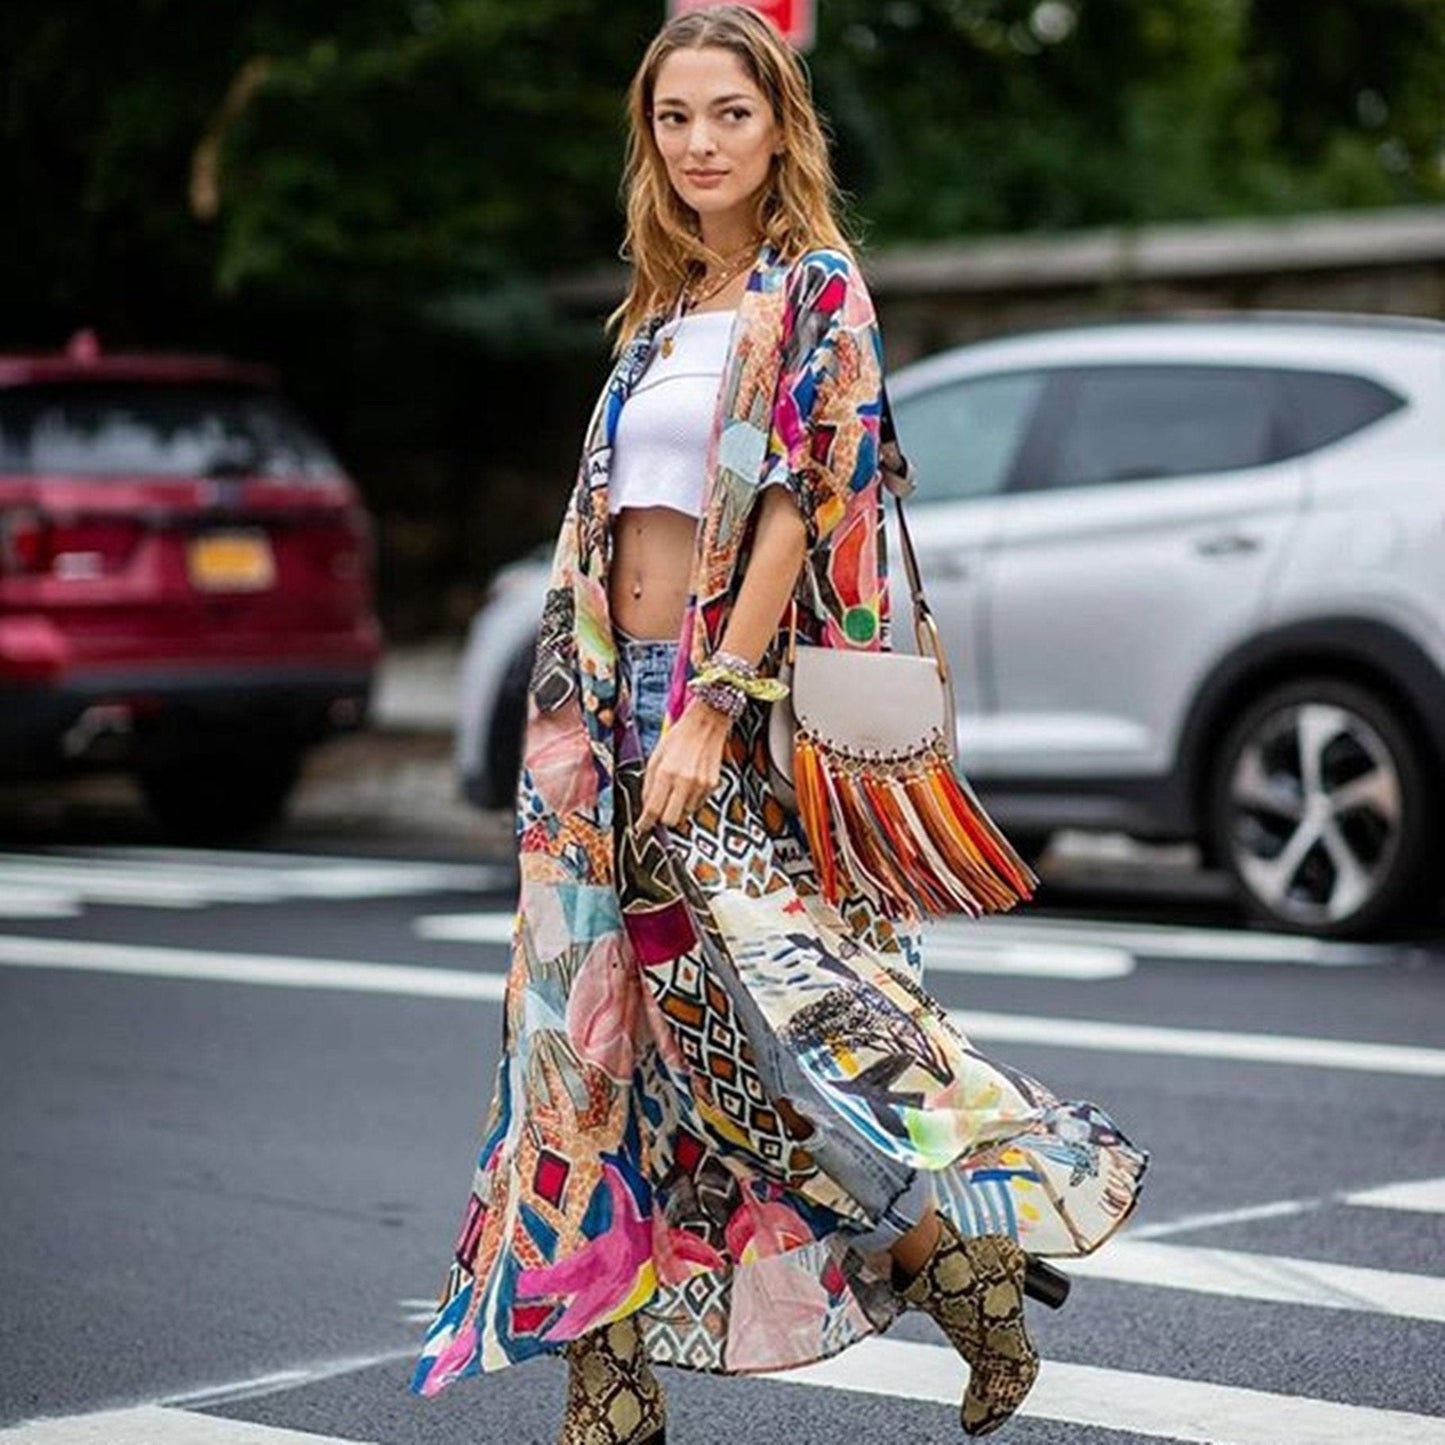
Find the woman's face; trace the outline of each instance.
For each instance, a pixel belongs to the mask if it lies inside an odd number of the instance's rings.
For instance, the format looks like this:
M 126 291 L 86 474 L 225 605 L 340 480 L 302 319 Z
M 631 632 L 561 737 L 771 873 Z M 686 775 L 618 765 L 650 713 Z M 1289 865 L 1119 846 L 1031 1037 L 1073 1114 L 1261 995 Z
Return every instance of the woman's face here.
M 673 50 L 661 64 L 656 77 L 652 107 L 652 131 L 673 188 L 715 234 L 728 220 L 749 218 L 755 198 L 768 181 L 773 158 L 780 145 L 780 134 L 771 106 L 734 53 L 718 46 Z

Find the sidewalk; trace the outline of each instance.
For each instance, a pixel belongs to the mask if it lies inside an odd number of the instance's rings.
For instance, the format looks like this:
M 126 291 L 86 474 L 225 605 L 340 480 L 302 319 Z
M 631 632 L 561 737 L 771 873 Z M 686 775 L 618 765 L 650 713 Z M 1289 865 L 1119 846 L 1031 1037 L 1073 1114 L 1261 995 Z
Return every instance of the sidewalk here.
M 351 819 L 371 827 L 397 825 L 467 842 L 496 858 L 515 857 L 509 811 L 482 813 L 459 800 L 451 750 L 457 714 L 461 643 L 439 641 L 389 649 L 377 684 L 369 733 L 327 744 L 310 768 L 293 816 L 297 821 Z M 1058 834 L 1042 861 L 1051 880 L 1162 891 L 1216 901 L 1226 892 L 1221 877 L 1198 874 L 1196 850 L 1187 845 L 1149 846 L 1118 835 Z
M 368 728 L 329 739 L 310 753 L 277 842 L 348 839 L 358 846 L 399 846 L 457 853 L 488 861 L 515 862 L 512 809 L 480 811 L 461 799 L 454 749 L 461 642 L 443 640 L 388 649 L 376 683 Z M 1215 901 L 1225 892 L 1221 877 L 1198 872 L 1196 854 L 1190 846 L 1151 847 L 1117 835 L 1059 834 L 1039 865 L 1054 883 L 1109 887 Z M 10 788 L 10 825 L 21 836 L 74 838 L 148 836 L 140 799 L 132 779 L 123 775 L 98 775 L 58 783 L 49 780 Z
M 311 753 L 289 815 L 288 828 L 303 831 L 351 831 L 373 840 L 418 840 L 459 846 L 489 860 L 510 861 L 516 859 L 511 810 L 482 812 L 461 799 L 454 750 L 462 643 L 442 640 L 423 644 L 388 647 L 375 684 L 369 725 L 363 732 L 336 737 Z
M 458 705 L 458 682 L 462 652 L 461 641 L 442 640 L 429 643 L 387 647 L 379 673 L 372 704 L 371 727 L 383 732 L 453 733 Z

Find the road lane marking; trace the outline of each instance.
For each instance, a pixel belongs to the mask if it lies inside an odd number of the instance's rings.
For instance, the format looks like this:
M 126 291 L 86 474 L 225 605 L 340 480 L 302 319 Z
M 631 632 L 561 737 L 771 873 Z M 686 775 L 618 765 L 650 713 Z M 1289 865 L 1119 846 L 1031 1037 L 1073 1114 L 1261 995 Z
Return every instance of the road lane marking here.
M 81 910 L 80 901 L 70 894 L 36 886 L 28 886 L 8 881 L 0 881 L 0 918 L 60 918 L 77 916 Z
M 289 987 L 341 990 L 497 1002 L 506 996 L 504 974 L 402 965 L 0 935 L 0 965 L 112 972 Z M 1445 1077 L 1445 1050 L 1344 1040 L 1137 1025 L 1100 1020 L 1023 1015 L 963 1010 L 950 1015 L 971 1040 L 1018 1042 L 1054 1048 L 1232 1060 L 1425 1077 Z
M 310 858 L 259 854 L 249 862 L 224 861 L 246 855 L 208 855 L 202 852 L 147 853 L 143 850 L 100 850 L 92 855 L 0 853 L 0 916 L 5 913 L 4 890 L 18 889 L 37 898 L 49 895 L 56 907 L 71 912 L 85 902 L 169 909 L 199 908 L 216 903 L 267 903 L 291 899 L 345 899 L 423 895 L 451 891 L 481 892 L 512 883 L 513 869 L 495 864 L 464 865 L 391 860 Z
M 1000 943 L 979 939 L 969 942 L 935 939 L 924 943 L 924 974 L 936 973 L 1044 978 L 1088 982 L 1124 978 L 1135 970 L 1135 960 L 1127 950 L 1083 942 L 1067 943 L 1050 942 Z
M 425 915 L 414 918 L 413 927 L 418 936 L 429 940 L 479 944 L 510 945 L 516 912 L 482 911 L 475 912 Z
M 0 937 L 0 965 L 104 972 L 269 986 L 377 993 L 418 997 L 498 1002 L 505 998 L 506 977 L 500 974 L 389 964 L 208 951 L 169 947 L 94 943 L 67 939 Z
M 1320 1308 L 1356 1310 L 1445 1324 L 1445 1278 L 1411 1274 L 1257 1253 L 1145 1242 L 1132 1235 L 1112 1241 L 1098 1255 L 1058 1261 L 1071 1274 L 1113 1282 Z
M 1445 1213 L 1445 1177 L 1425 1180 L 1396 1183 L 1346 1194 L 1341 1197 L 1344 1203 L 1354 1206 L 1432 1213 Z
M 170 1395 L 152 1403 L 159 1405 L 197 1410 L 214 1408 L 241 1401 L 262 1398 L 306 1385 L 319 1383 L 404 1360 L 414 1361 L 420 1350 L 420 1342 L 402 1348 L 361 1356 L 348 1356 L 315 1362 L 295 1368 L 212 1385 Z
M 1167 925 L 1093 922 L 1085 919 L 1006 915 L 977 920 L 945 920 L 932 925 L 933 937 L 949 932 L 996 933 L 1024 941 L 1062 934 L 1076 941 L 1118 946 L 1138 957 L 1158 961 L 1196 961 L 1290 965 L 1339 968 L 1382 965 L 1394 962 L 1413 950 L 1396 945 L 1373 945 L 1314 939 L 1307 936 L 1222 928 L 1201 928 Z
M 1360 1206 L 1426 1212 L 1445 1212 L 1445 1178 L 1419 1181 L 1401 1181 L 1359 1190 L 1342 1190 L 1311 1197 L 1276 1200 L 1229 1210 L 1190 1214 L 1152 1224 L 1131 1226 L 1128 1233 L 1131 1240 L 1146 1240 L 1264 1220 L 1295 1216 L 1335 1205 Z
M 936 934 L 927 938 L 924 945 L 925 972 L 1043 978 L 1090 981 L 1125 977 L 1134 970 L 1134 959 L 1126 949 L 1055 940 L 1037 940 L 1026 943 L 990 941 L 975 934 L 970 936 Z M 415 933 L 428 940 L 490 945 L 510 945 L 515 914 L 511 912 L 480 911 L 467 913 L 423 915 L 413 921 Z
M 1325 1195 L 1312 1198 L 1281 1200 L 1228 1210 L 1186 1215 L 1176 1219 L 1147 1225 L 1134 1226 L 1129 1229 L 1129 1238 L 1137 1240 L 1150 1239 L 1249 1222 L 1293 1216 L 1317 1210 L 1335 1201 L 1335 1196 Z
M 1067 1019 L 962 1010 L 949 1015 L 970 1038 L 1021 1043 L 1078 1050 L 1166 1055 L 1445 1078 L 1445 1049 L 1287 1035 L 1260 1034 L 1142 1025 L 1071 1017 Z
M 0 1430 L 0 1439 L 10 1445 L 370 1445 L 353 1437 L 334 1437 L 209 1416 L 163 1406 L 146 1406 L 29 1422 Z
M 1445 1418 L 1345 1404 L 1206 1382 L 1045 1360 L 1036 1385 L 1019 1412 L 1020 1416 L 1210 1445 L 1306 1445 L 1422 1445 L 1445 1442 Z M 787 1384 L 798 1384 L 944 1404 L 956 1409 L 966 1372 L 957 1355 L 948 1347 L 873 1337 L 822 1363 L 764 1378 Z
M 1019 1416 L 1128 1432 L 1150 1438 L 1218 1445 L 1356 1445 L 1418 1445 L 1445 1441 L 1445 1418 L 1355 1405 L 1200 1381 L 1045 1359 L 1037 1382 Z M 216 1408 L 229 1401 L 277 1394 L 322 1377 L 329 1378 L 416 1356 L 414 1347 L 377 1356 L 276 1373 L 171 1398 L 165 1403 L 25 1423 L 0 1432 L 7 1445 L 363 1445 L 357 1442 L 190 1413 L 185 1409 Z M 955 1351 L 944 1346 L 873 1337 L 822 1363 L 739 1382 L 738 1388 L 775 1384 L 835 1389 L 957 1408 L 967 1371 Z
M 1399 962 L 1407 951 L 1398 947 L 1347 944 L 1286 935 L 1140 925 L 1100 925 L 1081 920 L 998 917 L 980 920 L 932 922 L 924 932 L 925 971 L 1094 979 L 1126 976 L 1140 960 L 1304 965 L 1335 968 L 1378 966 Z M 480 944 L 507 943 L 510 939 L 513 913 L 494 910 L 422 916 L 413 923 L 419 935 L 430 939 Z
M 279 872 L 322 869 L 383 868 L 407 874 L 425 871 L 428 875 L 451 880 L 454 887 L 469 888 L 478 872 L 490 878 L 516 880 L 516 865 L 488 862 L 452 863 L 410 859 L 315 853 L 289 853 L 270 849 L 258 850 L 123 845 L 89 846 L 59 846 L 21 856 L 50 860 L 61 858 L 89 861 L 112 859 L 150 865 L 176 866 L 204 870 L 229 867 L 250 871 Z
M 263 851 L 113 845 L 102 847 L 68 846 L 29 852 L 0 853 L 0 871 L 26 866 L 69 867 L 80 890 L 97 881 L 106 864 L 153 875 L 162 869 L 181 902 L 165 903 L 166 879 L 156 880 L 153 906 L 183 906 L 203 884 L 253 897 L 402 895 L 437 891 L 515 889 L 516 865 L 502 862 L 459 863 Z M 1024 954 L 1037 945 L 1076 947 L 1134 959 L 1293 964 L 1335 968 L 1385 965 L 1415 954 L 1437 952 L 1420 946 L 1358 944 L 1246 929 L 1104 922 L 1020 913 L 977 920 L 945 919 L 928 923 L 929 944 L 961 949 L 970 955 L 994 952 L 990 944 L 1004 943 Z

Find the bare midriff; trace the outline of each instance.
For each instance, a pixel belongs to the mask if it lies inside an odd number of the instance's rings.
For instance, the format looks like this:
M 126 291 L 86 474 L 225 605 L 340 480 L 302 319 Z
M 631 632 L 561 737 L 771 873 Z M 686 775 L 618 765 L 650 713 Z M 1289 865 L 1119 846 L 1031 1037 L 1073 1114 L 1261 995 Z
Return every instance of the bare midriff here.
M 698 519 L 668 506 L 624 507 L 612 520 L 613 548 L 609 600 L 613 624 L 631 636 L 647 640 L 676 640 L 686 606 Z

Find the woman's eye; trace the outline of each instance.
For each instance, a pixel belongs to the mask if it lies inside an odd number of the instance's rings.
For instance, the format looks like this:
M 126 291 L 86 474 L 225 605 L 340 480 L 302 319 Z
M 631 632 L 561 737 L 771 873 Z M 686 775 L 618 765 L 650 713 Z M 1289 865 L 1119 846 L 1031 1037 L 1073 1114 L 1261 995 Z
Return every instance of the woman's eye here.
M 681 123 L 686 119 L 680 112 L 672 111 L 658 113 L 655 117 L 656 121 L 661 124 L 674 124 Z
M 750 116 L 751 112 L 747 109 L 743 107 L 730 107 L 723 113 L 731 119 L 739 122 L 745 120 Z

